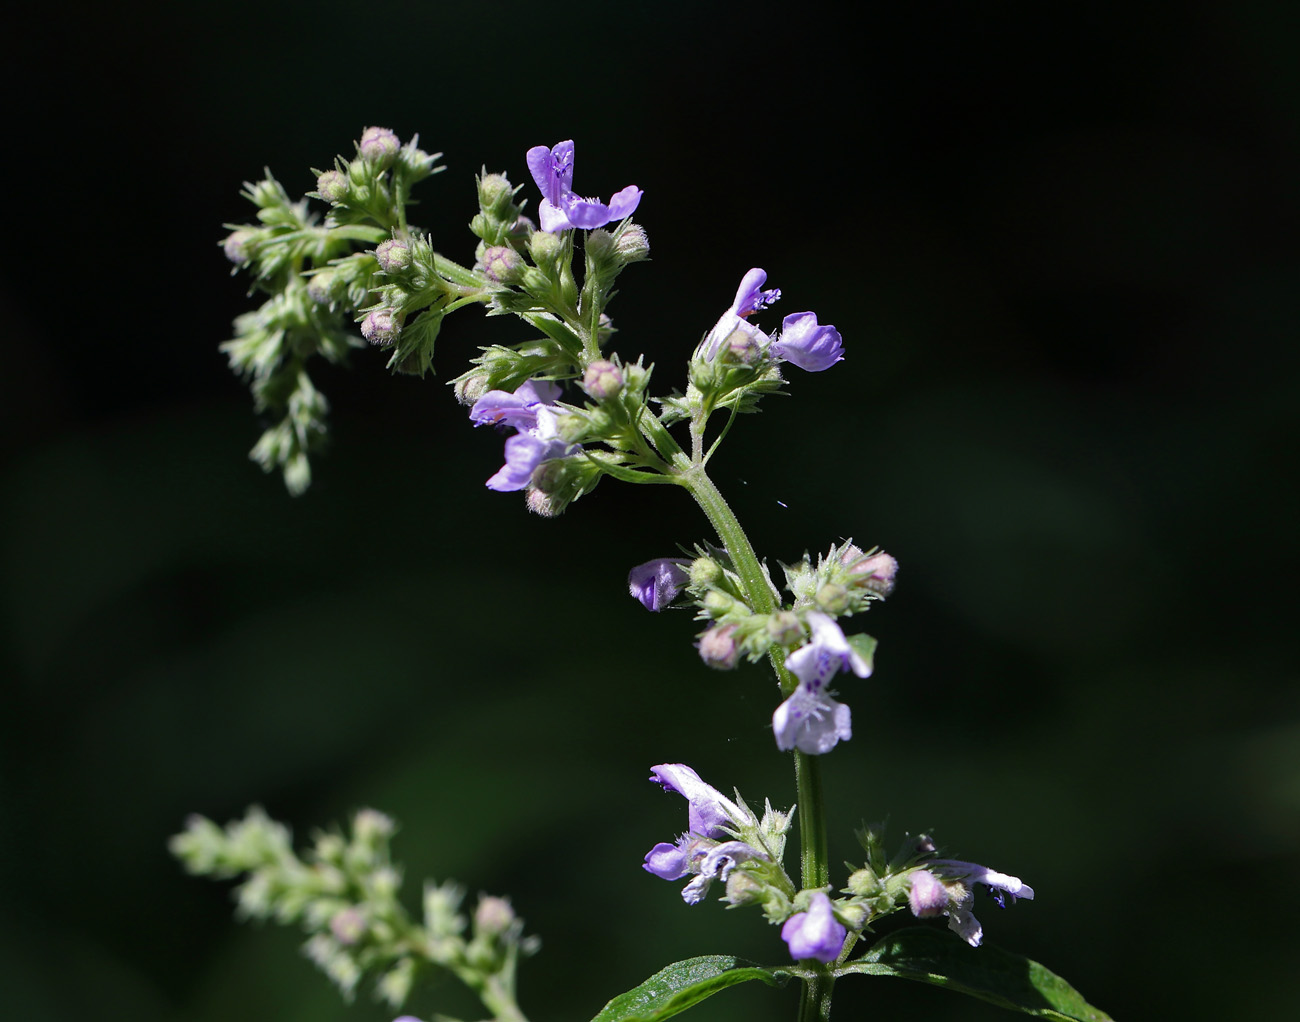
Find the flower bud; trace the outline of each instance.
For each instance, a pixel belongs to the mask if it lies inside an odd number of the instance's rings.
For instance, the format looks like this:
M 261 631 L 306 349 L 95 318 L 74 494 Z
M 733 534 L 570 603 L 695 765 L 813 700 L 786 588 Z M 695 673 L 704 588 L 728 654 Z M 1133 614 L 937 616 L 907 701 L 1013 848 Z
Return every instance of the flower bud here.
M 898 567 L 896 559 L 881 550 L 853 564 L 849 570 L 854 579 L 853 584 L 870 590 L 883 597 L 892 592 Z
M 648 259 L 650 249 L 647 235 L 643 228 L 636 224 L 630 224 L 618 233 L 616 248 L 620 261 L 627 264 Z
M 589 232 L 584 247 L 587 258 L 599 264 L 608 262 L 616 253 L 614 236 L 601 228 Z
M 735 625 L 710 627 L 701 637 L 697 647 L 700 655 L 705 664 L 716 669 L 727 670 L 735 667 L 739 651 L 734 639 Z
M 529 488 L 526 493 L 525 500 L 528 510 L 545 518 L 553 518 L 561 514 L 567 501 L 562 504 L 554 496 L 536 488 Z
M 763 900 L 766 894 L 766 888 L 747 874 L 739 871 L 733 871 L 727 880 L 725 897 L 731 906 L 735 907 L 752 903 Z
M 329 924 L 330 931 L 339 943 L 346 946 L 353 945 L 364 936 L 366 929 L 365 917 L 355 907 L 349 907 L 334 914 L 331 918 Z
M 798 618 L 792 611 L 782 610 L 769 616 L 766 627 L 769 635 L 775 643 L 785 646 L 791 645 L 802 637 L 803 630 Z
M 714 618 L 718 618 L 729 612 L 737 605 L 737 601 L 729 595 L 718 590 L 711 590 L 704 596 L 703 605 L 706 612 Z
M 356 840 L 369 844 L 373 844 L 392 836 L 396 829 L 396 825 L 393 819 L 386 814 L 374 809 L 363 809 L 357 812 L 353 820 L 353 834 Z
M 363 132 L 358 148 L 359 156 L 369 164 L 387 165 L 396 155 L 400 147 L 400 142 L 395 134 L 389 129 L 377 127 L 368 127 Z
M 559 254 L 561 243 L 559 235 L 541 231 L 535 231 L 529 238 L 527 244 L 529 253 L 535 265 L 539 267 L 547 266 L 555 262 Z
M 492 936 L 498 936 L 506 933 L 515 920 L 515 915 L 508 900 L 494 896 L 481 896 L 475 911 L 474 921 L 477 933 Z
M 690 564 L 690 583 L 696 587 L 705 587 L 717 584 L 725 576 L 721 564 L 709 557 L 699 557 Z
M 503 174 L 484 174 L 477 182 L 479 204 L 483 213 L 499 219 L 505 216 L 511 207 L 514 191 L 508 179 Z
M 868 867 L 864 867 L 850 875 L 847 882 L 847 889 L 850 894 L 861 897 L 872 897 L 880 891 L 880 884 L 879 879 L 873 870 Z
M 254 244 L 257 238 L 257 231 L 250 229 L 242 228 L 234 231 L 223 241 L 223 252 L 228 260 L 236 264 L 244 264 L 250 261 Z
M 826 583 L 817 590 L 815 600 L 819 608 L 833 615 L 837 615 L 848 609 L 848 590 L 843 586 L 832 583 Z
M 410 265 L 411 259 L 410 249 L 405 242 L 399 239 L 391 239 L 381 243 L 375 250 L 375 257 L 384 272 L 391 273 L 404 269 Z
M 336 272 L 330 269 L 324 269 L 312 275 L 307 282 L 306 289 L 309 297 L 316 303 L 320 305 L 329 305 L 333 299 L 333 290 L 338 278 Z
M 337 204 L 345 200 L 349 191 L 349 183 L 347 177 L 338 170 L 330 170 L 319 175 L 317 181 L 317 193 L 325 200 L 333 204 Z
M 371 343 L 379 345 L 391 344 L 401 330 L 394 318 L 393 309 L 378 309 L 369 312 L 363 320 L 360 329 L 363 337 Z
M 520 280 L 526 267 L 521 257 L 514 249 L 507 246 L 491 246 L 484 250 L 481 260 L 486 276 L 497 283 L 510 284 Z
M 949 891 L 944 883 L 927 870 L 921 869 L 912 873 L 908 894 L 909 906 L 914 916 L 921 918 L 933 917 L 942 914 L 949 908 Z
M 617 397 L 624 387 L 624 378 L 618 366 L 611 361 L 604 359 L 599 359 L 590 363 L 584 371 L 582 386 L 585 392 L 596 401 L 605 401 Z
M 488 372 L 480 370 L 472 370 L 453 381 L 453 392 L 458 402 L 463 405 L 471 406 L 485 393 L 490 389 Z

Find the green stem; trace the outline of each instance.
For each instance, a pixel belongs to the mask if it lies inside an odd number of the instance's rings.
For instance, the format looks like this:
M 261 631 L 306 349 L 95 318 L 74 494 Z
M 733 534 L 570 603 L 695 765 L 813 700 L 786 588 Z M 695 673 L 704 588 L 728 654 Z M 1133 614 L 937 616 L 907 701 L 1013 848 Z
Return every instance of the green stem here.
M 776 598 L 754 550 L 736 517 L 698 461 L 680 473 L 679 478 L 699 504 L 717 533 L 742 581 L 750 607 L 758 614 L 769 614 L 777 609 Z M 796 750 L 794 756 L 798 804 L 801 857 L 801 881 L 804 889 L 824 888 L 829 882 L 829 864 L 823 796 L 819 765 L 816 758 Z M 833 976 L 820 974 L 804 979 L 798 1022 L 823 1022 L 830 1016 Z M 790 695 L 797 683 L 785 666 L 783 650 L 776 648 L 770 658 L 783 695 Z

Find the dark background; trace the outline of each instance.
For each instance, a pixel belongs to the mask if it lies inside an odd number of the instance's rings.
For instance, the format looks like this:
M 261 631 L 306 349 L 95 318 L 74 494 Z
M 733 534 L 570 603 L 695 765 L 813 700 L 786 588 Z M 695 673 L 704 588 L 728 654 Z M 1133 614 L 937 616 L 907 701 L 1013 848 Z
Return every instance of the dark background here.
M 1026 878 L 1038 900 L 981 914 L 989 941 L 1043 960 L 1120 1019 L 1286 1017 L 1294 1004 L 1300 792 L 1300 703 L 1295 684 L 1296 311 L 1300 86 L 1295 8 L 1273 3 L 861 4 L 847 17 L 823 5 L 318 3 L 61 6 L 11 44 L 3 311 L 3 710 L 0 714 L 0 994 L 6 1016 L 28 1020 L 390 1020 L 364 996 L 348 1008 L 297 951 L 298 934 L 233 924 L 226 887 L 183 876 L 164 844 L 192 810 L 223 821 L 260 802 L 303 835 L 370 804 L 396 815 L 412 900 L 424 875 L 510 895 L 545 948 L 522 969 L 522 1002 L 536 1022 L 581 1019 L 670 960 L 717 951 L 780 962 L 786 949 L 754 913 L 682 905 L 675 889 L 639 869 L 643 852 L 684 825 L 683 806 L 644 781 L 651 763 L 685 760 L 715 785 L 788 806 L 794 785 L 770 738 L 771 693 L 761 666 L 718 675 L 698 665 L 688 614 L 649 615 L 623 594 L 627 567 L 708 535 L 683 494 L 606 484 L 554 521 L 481 484 L 500 464 L 500 438 L 473 430 L 445 387 L 480 344 L 524 338 L 522 328 L 467 312 L 446 324 L 433 380 L 390 379 L 374 351 L 317 378 L 333 405 L 334 446 L 300 500 L 244 459 L 260 428 L 216 347 L 249 303 L 218 249 L 222 225 L 250 215 L 237 189 L 268 165 L 296 196 L 372 122 L 446 153 L 447 173 L 421 186 L 415 219 L 452 258 L 471 258 L 472 176 L 483 164 L 524 182 L 526 148 L 576 138 L 578 190 L 604 195 L 635 182 L 654 260 L 626 272 L 614 307 L 617 350 L 656 362 L 659 391 L 682 384 L 684 357 L 729 302 L 742 272 L 761 264 L 787 296 L 766 322 L 809 307 L 843 332 L 848 359 L 739 425 L 714 466 L 761 553 L 785 561 L 847 536 L 891 550 L 902 564 L 897 594 L 864 622 L 881 643 L 874 678 L 842 682 L 856 737 L 825 760 L 834 860 L 856 856 L 852 827 L 888 815 L 894 833 L 932 827 L 954 852 Z M 863 979 L 841 984 L 836 1018 L 1009 1019 L 945 991 Z M 741 988 L 710 1000 L 702 1019 L 788 1019 L 796 994 Z M 411 1011 L 473 1011 L 423 989 Z

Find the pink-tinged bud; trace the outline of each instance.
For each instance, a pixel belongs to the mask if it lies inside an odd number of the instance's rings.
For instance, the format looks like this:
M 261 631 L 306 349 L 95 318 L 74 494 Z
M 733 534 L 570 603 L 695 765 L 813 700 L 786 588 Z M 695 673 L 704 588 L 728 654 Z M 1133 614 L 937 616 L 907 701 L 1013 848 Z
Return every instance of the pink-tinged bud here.
M 697 647 L 702 660 L 707 666 L 726 671 L 735 667 L 739 652 L 733 636 L 736 629 L 735 624 L 710 628 L 703 634 Z
M 882 597 L 893 591 L 898 565 L 896 559 L 882 550 L 859 561 L 850 568 L 850 573 L 854 578 L 854 585 L 872 590 Z
M 375 251 L 375 256 L 381 269 L 387 273 L 395 272 L 410 266 L 411 258 L 410 250 L 406 243 L 398 239 L 390 239 L 380 244 Z
M 475 913 L 475 928 L 478 933 L 493 936 L 504 934 L 514 922 L 515 915 L 509 901 L 498 896 L 480 896 Z
M 792 611 L 782 610 L 771 615 L 767 622 L 767 630 L 773 641 L 780 645 L 788 646 L 798 641 L 803 636 L 803 630 L 798 618 Z
M 495 282 L 506 284 L 514 283 L 521 279 L 526 266 L 519 254 L 510 246 L 490 246 L 483 252 L 482 263 L 486 276 Z
M 346 946 L 355 944 L 364 934 L 366 930 L 366 923 L 362 914 L 356 908 L 347 908 L 336 913 L 331 917 L 329 925 L 332 934 L 339 943 Z
M 945 884 L 931 873 L 923 869 L 912 874 L 909 890 L 909 904 L 913 915 L 919 918 L 936 917 L 949 909 L 949 893 Z
M 253 243 L 256 238 L 256 231 L 241 228 L 230 234 L 223 243 L 223 251 L 227 259 L 233 263 L 240 265 L 248 262 L 251 258 Z
M 589 396 L 598 401 L 609 400 L 619 395 L 624 387 L 624 377 L 619 367 L 609 360 L 599 359 L 589 364 L 584 372 L 582 383 L 583 389 Z
M 394 318 L 393 310 L 387 309 L 379 309 L 369 312 L 362 322 L 360 329 L 363 337 L 371 343 L 379 345 L 391 344 L 401 330 Z
M 366 161 L 373 164 L 387 163 L 395 156 L 400 148 L 400 142 L 396 135 L 389 129 L 377 127 L 368 127 L 363 132 L 358 148 L 359 155 Z
M 323 269 L 308 278 L 306 289 L 309 297 L 316 303 L 322 305 L 329 305 L 333 299 L 333 290 L 337 280 L 337 275 L 333 270 Z
M 347 197 L 349 190 L 348 177 L 337 170 L 330 170 L 319 175 L 317 181 L 317 193 L 325 200 L 333 204 L 341 202 Z

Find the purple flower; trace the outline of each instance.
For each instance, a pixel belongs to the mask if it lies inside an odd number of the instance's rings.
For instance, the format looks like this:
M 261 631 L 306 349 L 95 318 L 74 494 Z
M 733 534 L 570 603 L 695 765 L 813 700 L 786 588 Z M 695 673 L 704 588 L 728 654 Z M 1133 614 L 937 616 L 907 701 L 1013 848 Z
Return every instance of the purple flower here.
M 790 362 L 807 371 L 818 372 L 828 369 L 843 358 L 843 347 L 840 334 L 833 326 L 818 324 L 816 315 L 810 311 L 786 316 L 783 322 L 781 335 L 770 347 L 770 351 L 778 358 Z
M 471 408 L 470 416 L 476 425 L 488 423 L 510 426 L 520 431 L 507 440 L 505 446 L 505 465 L 486 482 L 487 487 L 502 492 L 527 489 L 534 472 L 542 462 L 570 454 L 576 448 L 558 436 L 557 415 L 559 411 L 552 404 L 559 395 L 561 389 L 553 383 L 529 380 L 512 392 L 490 391 L 482 395 Z
M 566 140 L 551 148 L 544 146 L 533 147 L 526 155 L 528 167 L 543 197 L 539 210 L 541 229 L 547 232 L 555 232 L 573 228 L 594 229 L 631 215 L 638 206 L 643 191 L 632 184 L 615 194 L 607 205 L 596 199 L 582 198 L 572 190 L 574 147 L 573 140 Z
M 819 755 L 830 751 L 839 741 L 851 739 L 851 713 L 848 707 L 831 697 L 825 689 L 831 678 L 841 669 L 849 670 L 861 678 L 871 674 L 871 665 L 852 648 L 833 619 L 817 611 L 809 611 L 806 617 L 813 633 L 810 641 L 787 657 L 786 665 L 801 682 L 795 690 L 773 713 L 773 727 L 778 749 L 785 751 L 796 748 L 807 754 Z
M 948 902 L 945 912 L 949 918 L 949 927 L 972 946 L 977 947 L 982 941 L 982 926 L 972 913 L 975 885 L 984 885 L 1000 908 L 1005 908 L 1008 898 L 1013 905 L 1018 898 L 1034 899 L 1034 889 L 1016 877 L 999 873 L 974 863 L 939 859 L 925 863 L 922 869 L 933 872 L 947 892 Z M 917 912 L 916 891 L 919 878 L 924 874 L 918 873 L 913 876 L 912 891 L 909 897 L 914 915 L 937 914 L 933 911 L 927 913 Z M 925 899 L 926 881 L 921 881 L 924 899 L 927 904 L 933 900 L 933 892 Z M 954 882 L 960 897 L 953 898 L 954 889 L 944 882 Z
M 497 390 L 488 391 L 476 400 L 470 411 L 470 416 L 475 425 L 481 425 L 486 423 L 507 425 L 517 429 L 528 429 L 536 426 L 536 412 L 539 407 L 553 405 L 560 395 L 562 389 L 555 383 L 538 380 L 529 380 L 518 387 L 513 393 Z
M 745 815 L 736 804 L 730 801 L 716 789 L 704 782 L 692 768 L 683 764 L 660 764 L 652 768 L 651 781 L 662 785 L 665 791 L 674 791 L 686 798 L 689 804 L 689 833 L 702 837 L 717 839 L 727 835 L 727 829 L 745 822 Z
M 727 346 L 744 347 L 752 345 L 765 348 L 769 342 L 767 335 L 747 321 L 746 317 L 769 306 L 781 297 L 780 289 L 762 290 L 768 276 L 762 268 L 752 268 L 743 277 L 732 304 L 706 336 L 696 351 L 695 358 L 710 362 Z
M 768 856 L 744 842 L 730 838 L 729 830 L 755 823 L 748 812 L 726 798 L 716 789 L 702 781 L 694 770 L 683 764 L 662 764 L 652 768 L 651 780 L 686 797 L 689 804 L 689 831 L 673 843 L 658 843 L 645 856 L 643 869 L 663 879 L 676 880 L 690 874 L 697 875 L 682 891 L 682 897 L 689 904 L 696 904 L 703 898 L 713 880 L 720 879 L 725 882 L 736 868 L 747 860 L 758 859 L 767 860 Z
M 641 602 L 648 610 L 657 612 L 672 602 L 685 584 L 689 576 L 682 566 L 682 560 L 667 558 L 659 558 L 640 564 L 631 570 L 628 577 L 630 594 Z
M 794 960 L 813 959 L 826 963 L 834 962 L 840 955 L 847 933 L 846 927 L 835 919 L 830 899 L 824 892 L 817 892 L 811 896 L 809 911 L 794 914 L 784 924 L 781 934 Z

